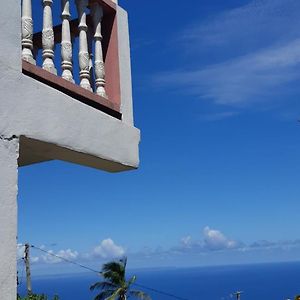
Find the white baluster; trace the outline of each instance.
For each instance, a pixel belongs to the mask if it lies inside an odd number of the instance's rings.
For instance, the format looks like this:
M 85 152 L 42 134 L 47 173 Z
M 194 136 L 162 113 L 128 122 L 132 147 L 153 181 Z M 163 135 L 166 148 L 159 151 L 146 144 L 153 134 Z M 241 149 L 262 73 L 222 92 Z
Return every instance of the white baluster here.
M 103 8 L 97 2 L 93 2 L 91 8 L 94 25 L 95 33 L 94 31 L 95 49 L 95 79 L 96 93 L 101 96 L 105 98 L 108 98 L 105 90 L 105 70 L 103 58 L 102 42 L 101 25 L 102 20 L 103 16 Z
M 44 9 L 43 18 L 42 45 L 43 43 L 43 69 L 44 69 L 56 75 L 57 75 L 57 71 L 54 65 L 53 59 L 54 57 L 54 34 L 53 30 L 52 13 L 52 7 L 53 0 L 43 0 Z
M 93 90 L 94 90 L 94 82 L 95 82 L 94 78 L 94 74 L 93 57 L 93 50 L 92 52 L 93 44 L 93 32 L 90 30 L 89 29 L 87 33 L 88 43 L 89 60 L 89 64 L 90 80 L 90 84 Z
M 62 64 L 61 62 L 62 70 L 62 78 L 74 83 L 73 75 L 72 72 L 73 68 L 72 61 L 72 45 L 71 41 L 70 22 L 70 4 L 69 0 L 61 0 L 62 10 L 62 35 L 61 50 Z
M 22 59 L 35 65 L 36 63 L 33 57 L 33 52 L 32 54 L 33 46 L 33 30 L 32 9 L 32 5 L 31 0 L 23 0 L 22 9 Z
M 76 0 L 77 10 L 78 10 L 79 26 L 78 25 L 79 33 L 79 56 L 80 78 L 80 86 L 88 90 L 92 91 L 92 89 L 90 83 L 90 72 L 89 67 L 90 67 L 89 63 L 90 57 L 88 52 L 88 48 L 87 33 L 88 27 L 86 21 L 86 12 L 85 12 L 88 2 L 87 0 Z

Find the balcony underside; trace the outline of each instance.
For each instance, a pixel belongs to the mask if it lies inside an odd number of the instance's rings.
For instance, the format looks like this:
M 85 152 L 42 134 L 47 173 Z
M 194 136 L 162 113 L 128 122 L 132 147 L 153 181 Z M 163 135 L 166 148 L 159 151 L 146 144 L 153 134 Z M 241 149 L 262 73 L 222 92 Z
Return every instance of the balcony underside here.
M 6 96 L 1 98 L 0 105 L 0 131 L 2 135 L 7 136 L 15 135 L 21 137 L 19 166 L 24 166 L 35 163 L 55 159 L 62 160 L 112 172 L 117 172 L 137 168 L 139 163 L 139 151 L 140 131 L 133 126 L 73 98 L 60 91 L 20 73 L 11 71 L 6 78 L 6 83 L 3 87 L 2 94 Z
M 18 162 L 19 167 L 22 167 L 38 163 L 54 160 L 60 160 L 72 163 L 80 164 L 85 166 L 103 170 L 110 172 L 119 172 L 128 170 L 135 169 L 134 167 L 111 161 L 97 157 L 84 153 L 78 152 L 52 144 L 43 142 L 22 136 L 21 135 L 20 142 L 20 150 Z

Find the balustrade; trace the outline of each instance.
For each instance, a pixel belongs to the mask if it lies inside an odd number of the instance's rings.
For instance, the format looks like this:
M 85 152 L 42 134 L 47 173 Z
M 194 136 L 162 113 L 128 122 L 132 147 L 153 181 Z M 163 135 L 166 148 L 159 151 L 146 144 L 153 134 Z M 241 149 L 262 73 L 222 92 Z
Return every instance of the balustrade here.
M 36 61 L 35 52 L 33 55 L 33 49 L 42 49 L 42 63 L 41 68 L 57 76 L 57 70 L 55 65 L 60 61 L 61 69 L 61 77 L 71 83 L 75 83 L 74 78 L 79 78 L 79 85 L 86 90 L 93 92 L 97 95 L 109 101 L 106 90 L 105 67 L 103 45 L 102 26 L 104 11 L 100 0 L 61 0 L 61 12 L 60 10 L 61 25 L 57 26 L 53 29 L 53 14 L 56 13 L 52 8 L 53 0 L 42 0 L 43 8 L 43 25 L 42 32 L 33 34 L 32 4 L 32 0 L 23 0 L 22 7 L 22 59 L 31 64 L 35 65 Z M 71 18 L 70 9 L 71 4 L 76 7 L 78 15 L 78 20 Z M 60 59 L 54 56 L 55 45 L 61 43 Z M 79 70 L 76 77 L 74 73 L 73 57 L 78 59 Z M 78 47 L 73 47 L 72 43 L 78 36 Z M 78 48 L 78 54 L 73 56 L 73 49 Z M 58 26 L 60 29 L 59 33 L 57 30 Z

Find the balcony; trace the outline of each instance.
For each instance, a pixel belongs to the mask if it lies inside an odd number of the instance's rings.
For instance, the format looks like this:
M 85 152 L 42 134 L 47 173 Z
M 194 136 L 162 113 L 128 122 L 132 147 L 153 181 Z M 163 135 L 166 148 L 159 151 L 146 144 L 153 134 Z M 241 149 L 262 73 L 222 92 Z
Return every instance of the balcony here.
M 44 0 L 23 0 L 21 6 L 15 1 L 5 2 L 0 13 L 4 26 L 0 36 L 1 40 L 0 53 L 2 95 L 0 101 L 0 136 L 16 136 L 20 138 L 19 166 L 25 166 L 34 163 L 57 159 L 114 172 L 137 168 L 139 161 L 138 149 L 141 132 L 133 124 L 130 56 L 127 12 L 111 0 L 64 0 L 60 1 Z

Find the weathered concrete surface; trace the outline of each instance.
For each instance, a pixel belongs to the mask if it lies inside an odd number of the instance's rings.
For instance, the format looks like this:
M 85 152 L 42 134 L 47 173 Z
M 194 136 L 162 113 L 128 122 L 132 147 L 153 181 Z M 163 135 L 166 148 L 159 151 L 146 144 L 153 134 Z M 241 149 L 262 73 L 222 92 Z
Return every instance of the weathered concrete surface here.
M 0 300 L 16 300 L 16 250 L 17 222 L 17 175 L 18 167 L 17 163 L 18 157 L 18 149 L 19 145 L 17 137 L 8 136 L 6 137 L 0 135 L 0 246 Z
M 102 112 L 77 101 L 66 95 L 56 90 L 17 72 L 10 71 L 5 81 L 6 85 L 2 88 L 2 92 L 6 97 L 0 97 L 0 134 L 23 136 L 57 146 L 63 149 L 69 150 L 107 161 L 111 161 L 114 166 L 107 171 L 115 171 L 138 167 L 139 157 L 138 147 L 140 136 L 139 130 Z M 39 149 L 32 149 L 38 154 L 48 159 L 62 159 L 61 157 L 49 156 L 54 151 L 42 152 L 39 153 Z M 73 161 L 75 163 L 79 163 L 91 166 L 90 164 L 85 164 L 85 159 Z M 94 166 L 101 169 L 101 163 Z M 71 157 L 67 160 L 72 162 Z
M 133 124 L 129 43 L 127 17 L 126 12 L 118 7 L 118 14 L 120 46 L 121 107 L 124 116 L 122 122 L 104 113 L 75 100 L 59 91 L 54 89 L 26 76 L 21 73 L 20 12 L 21 7 L 19 1 L 13 0 L 3 2 L 0 17 L 5 28 L 0 32 L 0 86 L 1 90 L 0 101 L 0 134 L 22 136 L 30 138 L 26 141 L 35 140 L 45 143 L 49 146 L 41 151 L 40 147 L 34 148 L 36 143 L 32 144 L 31 149 L 32 157 L 28 157 L 29 152 L 21 149 L 20 165 L 52 159 L 61 159 L 84 165 L 115 172 L 138 167 L 139 161 L 139 151 L 140 132 Z

